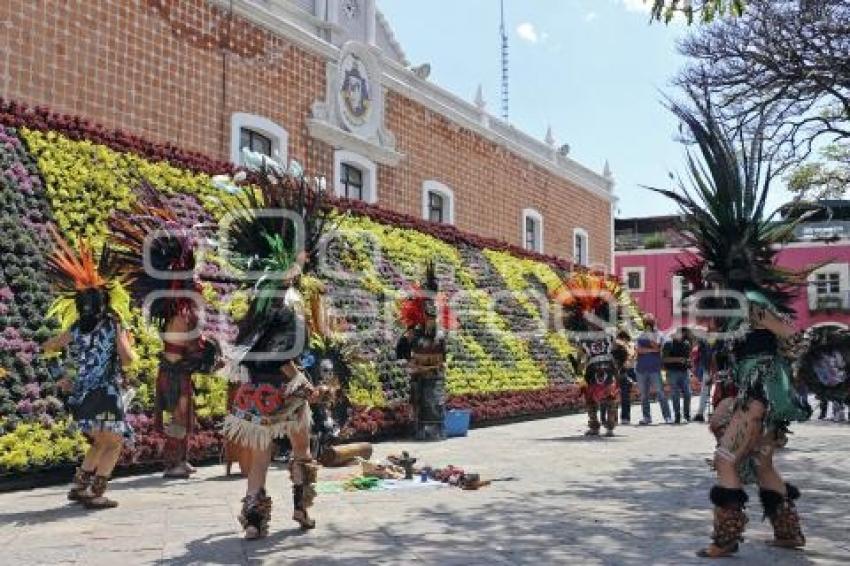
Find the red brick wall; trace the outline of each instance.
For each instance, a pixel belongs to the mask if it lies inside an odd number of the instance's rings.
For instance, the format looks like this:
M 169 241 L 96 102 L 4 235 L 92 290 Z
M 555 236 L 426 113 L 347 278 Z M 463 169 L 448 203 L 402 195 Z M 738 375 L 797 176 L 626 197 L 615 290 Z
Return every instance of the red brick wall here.
M 229 159 L 230 117 L 234 111 L 260 114 L 282 125 L 289 133 L 289 155 L 302 161 L 308 170 L 332 175 L 332 148 L 307 136 L 306 123 L 311 104 L 325 96 L 325 61 L 238 18 L 230 20 L 225 12 L 198 0 L 1 0 L 0 5 L 0 96 L 87 118 L 156 141 L 166 141 L 225 160 Z M 610 264 L 610 205 L 412 101 L 390 91 L 386 106 L 387 127 L 396 135 L 398 148 L 407 157 L 397 168 L 379 167 L 379 205 L 418 216 L 421 212 L 421 185 L 430 178 L 451 186 L 455 195 L 456 224 L 459 228 L 519 244 L 521 209 L 536 208 L 544 217 L 545 252 L 564 257 L 572 255 L 572 229 L 579 225 L 590 232 L 590 260 Z

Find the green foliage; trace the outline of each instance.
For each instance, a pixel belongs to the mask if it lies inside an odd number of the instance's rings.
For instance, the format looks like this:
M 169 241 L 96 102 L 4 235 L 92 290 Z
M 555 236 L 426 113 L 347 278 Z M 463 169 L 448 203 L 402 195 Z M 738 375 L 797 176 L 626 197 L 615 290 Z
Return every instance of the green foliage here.
M 746 7 L 746 0 L 645 0 L 646 4 L 652 3 L 651 12 L 651 20 L 662 21 L 668 25 L 678 14 L 683 15 L 689 25 L 698 20 L 705 24 L 710 23 L 717 18 L 726 15 L 737 17 L 742 15 Z
M 789 190 L 795 193 L 805 200 L 832 199 L 841 199 L 846 195 L 850 186 L 850 143 L 833 143 L 822 149 L 821 154 L 822 160 L 805 164 L 795 170 L 787 179 Z
M 666 240 L 663 234 L 657 233 L 651 235 L 644 239 L 643 245 L 647 249 L 662 249 L 666 247 Z
M 227 381 L 218 375 L 202 374 L 196 374 L 192 377 L 195 388 L 195 404 L 197 416 L 201 418 L 222 418 L 226 413 L 227 389 L 228 385 Z
M 697 249 L 699 259 L 724 288 L 739 291 L 759 291 L 777 308 L 785 312 L 791 312 L 790 303 L 794 295 L 793 282 L 803 274 L 792 273 L 775 265 L 776 245 L 790 240 L 799 221 L 776 221 L 765 211 L 770 181 L 761 174 L 762 139 L 757 137 L 739 150 L 713 116 L 697 116 L 679 105 L 671 104 L 671 110 L 689 129 L 699 148 L 701 159 L 688 153 L 687 158 L 691 187 L 680 184 L 679 192 L 655 188 L 650 189 L 673 200 L 680 208 L 686 230 L 684 234 Z

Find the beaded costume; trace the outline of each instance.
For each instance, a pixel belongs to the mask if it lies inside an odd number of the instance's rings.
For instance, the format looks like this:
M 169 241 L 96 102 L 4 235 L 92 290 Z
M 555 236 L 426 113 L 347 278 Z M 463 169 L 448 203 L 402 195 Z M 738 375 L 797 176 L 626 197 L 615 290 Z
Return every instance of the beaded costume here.
M 711 311 L 706 317 L 733 342 L 732 372 L 737 396 L 724 399 L 716 409 L 710 424 L 718 439 L 714 462 L 718 477 L 709 497 L 715 507 L 712 543 L 697 554 L 711 558 L 728 556 L 737 551 L 748 519 L 744 510 L 748 498 L 741 486 L 755 479 L 760 486 L 759 494 L 766 516 L 774 526 L 774 545 L 801 548 L 805 543 L 795 505 L 800 490 L 782 480 L 773 464 L 773 451 L 784 444 L 788 423 L 809 417 L 792 386 L 791 369 L 781 350 L 784 342 L 794 333 L 788 322 L 790 300 L 808 272 L 794 273 L 775 266 L 776 246 L 790 238 L 802 217 L 777 221 L 764 213 L 769 184 L 761 184 L 761 142 L 758 137 L 748 146 L 737 150 L 708 109 L 700 119 L 676 104 L 671 109 L 688 127 L 702 154 L 704 164 L 689 156 L 690 171 L 695 187 L 693 193 L 683 186 L 680 192 L 652 189 L 674 200 L 680 206 L 685 236 L 698 253 L 679 271 L 699 293 L 690 298 L 688 307 L 695 313 Z
M 605 427 L 607 436 L 612 436 L 617 422 L 617 411 L 620 393 L 618 380 L 619 370 L 615 361 L 616 341 L 607 327 L 610 321 L 611 305 L 616 302 L 616 284 L 600 276 L 584 273 L 576 273 L 569 278 L 553 294 L 554 300 L 564 307 L 565 328 L 577 347 L 577 355 L 572 356 L 576 372 L 583 380 L 582 386 L 588 418 L 587 436 L 598 436 L 601 426 Z
M 298 361 L 309 344 L 310 332 L 304 300 L 299 288 L 310 288 L 312 279 L 302 273 L 311 267 L 311 254 L 323 232 L 328 213 L 321 185 L 311 187 L 296 165 L 288 171 L 247 151 L 247 161 L 259 182 L 259 188 L 247 187 L 240 195 L 229 226 L 226 243 L 233 265 L 249 277 L 253 295 L 248 313 L 240 322 L 235 348 L 231 355 L 230 379 L 238 384 L 232 394 L 231 412 L 225 418 L 223 433 L 227 441 L 246 450 L 246 458 L 269 453 L 276 438 L 302 439 L 307 452 L 293 451 L 290 463 L 294 512 L 293 518 L 304 529 L 314 528 L 315 522 L 307 514 L 313 503 L 318 466 L 309 451 L 311 416 L 310 400 L 315 390 Z M 239 519 L 249 540 L 267 535 L 271 516 L 271 500 L 264 485 L 255 491 L 248 489 Z M 303 238 L 304 250 L 298 251 L 299 237 Z
M 396 358 L 408 360 L 408 371 L 411 382 L 411 394 L 410 401 L 414 416 L 415 436 L 416 440 L 445 440 L 444 422 L 445 416 L 445 382 L 446 342 L 445 335 L 438 324 L 438 301 L 444 303 L 443 298 L 437 295 L 438 287 L 433 263 L 428 265 L 424 289 L 416 286 L 409 297 L 404 300 L 399 309 L 401 322 L 407 330 L 398 341 L 396 349 Z M 446 306 L 442 303 L 442 328 L 451 328 L 451 315 Z

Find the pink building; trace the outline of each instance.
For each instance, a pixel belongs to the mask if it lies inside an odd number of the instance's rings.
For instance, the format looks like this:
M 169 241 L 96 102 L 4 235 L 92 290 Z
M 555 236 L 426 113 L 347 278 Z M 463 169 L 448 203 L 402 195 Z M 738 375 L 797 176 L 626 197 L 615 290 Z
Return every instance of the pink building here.
M 820 263 L 826 264 L 810 275 L 808 286 L 802 289 L 795 302 L 796 320 L 799 329 L 807 329 L 814 326 L 835 325 L 850 328 L 850 201 L 825 201 L 821 204 L 828 207 L 797 228 L 794 241 L 783 246 L 778 253 L 778 264 L 795 270 Z M 616 237 L 615 272 L 624 282 L 642 309 L 655 315 L 662 332 L 681 325 L 681 301 L 684 283 L 675 273 L 687 250 L 685 243 L 676 229 L 677 216 L 660 217 L 621 219 L 615 221 Z

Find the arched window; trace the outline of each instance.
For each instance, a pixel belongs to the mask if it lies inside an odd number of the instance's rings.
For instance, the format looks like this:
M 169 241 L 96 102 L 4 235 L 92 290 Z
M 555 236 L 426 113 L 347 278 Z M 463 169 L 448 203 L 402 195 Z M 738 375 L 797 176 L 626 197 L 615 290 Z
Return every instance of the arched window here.
M 268 119 L 257 115 L 245 113 L 234 113 L 231 118 L 231 161 L 235 164 L 242 164 L 242 148 L 270 157 L 282 165 L 286 166 L 288 159 L 288 133 L 284 128 Z
M 428 180 L 423 183 L 422 194 L 422 218 L 436 223 L 454 224 L 455 220 L 454 211 L 454 195 L 451 189 L 438 181 Z
M 377 167 L 374 162 L 358 154 L 344 150 L 339 150 L 334 153 L 335 189 L 336 196 L 352 199 L 361 200 L 370 203 L 377 203 Z
M 522 247 L 527 250 L 543 253 L 544 248 L 543 241 L 543 217 L 539 212 L 533 209 L 524 209 L 522 213 L 522 223 L 521 227 L 522 231 Z

